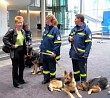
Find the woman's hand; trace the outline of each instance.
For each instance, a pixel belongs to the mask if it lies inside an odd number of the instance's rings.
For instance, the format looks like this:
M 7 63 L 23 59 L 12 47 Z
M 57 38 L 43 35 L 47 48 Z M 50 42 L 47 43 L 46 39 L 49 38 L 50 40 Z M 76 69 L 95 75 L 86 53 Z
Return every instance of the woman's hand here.
M 74 42 L 74 41 L 73 37 L 71 37 L 69 38 L 70 42 Z
M 50 55 L 55 58 L 57 56 L 55 55 L 57 54 L 53 53 Z
M 15 48 L 19 47 L 17 46 L 19 45 L 14 45 Z

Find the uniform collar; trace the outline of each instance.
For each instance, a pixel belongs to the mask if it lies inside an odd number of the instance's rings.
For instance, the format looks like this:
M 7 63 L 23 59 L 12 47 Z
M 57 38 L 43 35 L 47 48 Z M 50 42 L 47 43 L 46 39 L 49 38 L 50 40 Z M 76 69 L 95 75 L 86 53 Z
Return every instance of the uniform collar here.
M 75 28 L 75 32 L 79 32 L 84 31 L 84 30 L 86 26 L 85 22 L 82 26 L 80 26 L 76 25 Z

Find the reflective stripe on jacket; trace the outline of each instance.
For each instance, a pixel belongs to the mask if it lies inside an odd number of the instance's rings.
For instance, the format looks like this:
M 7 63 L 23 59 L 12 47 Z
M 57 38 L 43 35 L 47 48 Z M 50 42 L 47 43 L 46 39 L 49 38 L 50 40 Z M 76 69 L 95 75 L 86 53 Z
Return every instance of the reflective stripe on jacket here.
M 40 49 L 42 52 L 45 52 L 50 54 L 55 53 L 56 55 L 56 60 L 59 60 L 60 58 L 60 54 L 61 40 L 61 35 L 59 29 L 56 27 L 50 26 L 46 26 L 43 36 L 43 38 L 41 42 Z
M 71 46 L 69 54 L 70 54 L 70 58 L 77 59 L 81 59 L 82 56 L 88 57 L 91 47 L 92 43 L 92 34 L 89 28 L 88 29 L 88 25 L 87 27 L 85 23 L 81 26 L 82 27 L 76 26 L 71 30 L 71 34 L 70 32 L 68 39 L 69 39 L 69 37 L 73 37 L 74 41 L 75 42 L 71 43 Z M 77 52 L 77 54 L 75 50 L 76 48 Z M 74 46 L 73 48 L 73 44 Z M 74 50 L 74 47 L 75 47 L 75 48 Z

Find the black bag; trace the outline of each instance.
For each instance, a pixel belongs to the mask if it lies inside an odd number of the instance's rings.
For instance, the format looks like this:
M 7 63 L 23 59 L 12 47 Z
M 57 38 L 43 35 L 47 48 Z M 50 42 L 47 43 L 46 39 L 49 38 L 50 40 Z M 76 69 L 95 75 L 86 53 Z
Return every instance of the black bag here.
M 6 53 L 10 53 L 10 47 L 8 46 L 4 43 L 3 47 L 2 45 L 2 50 Z M 13 40 L 14 29 L 9 29 L 8 32 L 10 33 L 11 37 L 8 39 Z M 6 35 L 6 34 L 5 33 L 5 35 Z M 4 38 L 4 37 L 3 36 L 3 38 Z
M 4 45 L 3 44 L 2 50 L 6 53 L 10 53 L 10 48 L 8 46 Z

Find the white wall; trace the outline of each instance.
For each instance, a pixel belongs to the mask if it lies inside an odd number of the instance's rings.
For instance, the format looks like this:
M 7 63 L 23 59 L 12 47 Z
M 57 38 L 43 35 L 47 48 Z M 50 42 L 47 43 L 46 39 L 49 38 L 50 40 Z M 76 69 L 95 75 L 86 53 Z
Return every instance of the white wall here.
M 0 1 L 0 41 L 3 41 L 1 40 L 3 36 L 7 31 L 8 29 L 7 18 L 7 5 L 6 4 L 2 4 Z
M 10 10 L 9 13 L 9 21 L 8 19 L 9 23 L 9 27 L 14 29 L 15 27 L 15 21 L 14 20 L 15 16 L 19 15 L 19 11 L 17 10 Z
M 38 11 L 39 12 L 35 11 L 31 11 L 30 14 L 30 28 L 32 29 L 36 29 L 37 28 L 37 24 L 41 23 L 40 20 L 40 12 Z M 23 16 L 24 20 L 24 22 L 27 22 L 27 12 L 25 10 L 24 12 L 20 12 L 20 15 Z

